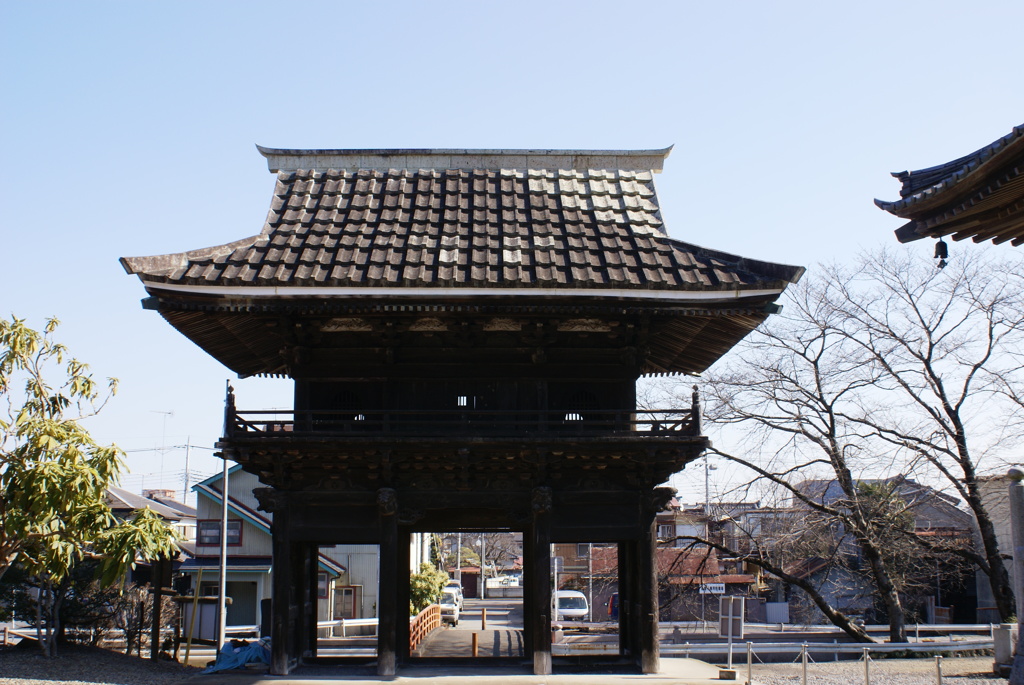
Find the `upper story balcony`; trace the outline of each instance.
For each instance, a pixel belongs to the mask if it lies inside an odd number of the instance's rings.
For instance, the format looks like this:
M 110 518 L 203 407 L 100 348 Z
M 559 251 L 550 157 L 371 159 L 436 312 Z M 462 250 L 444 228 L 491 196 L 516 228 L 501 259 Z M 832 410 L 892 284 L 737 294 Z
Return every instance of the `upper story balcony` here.
M 310 440 L 421 439 L 435 440 L 473 438 L 554 441 L 563 439 L 574 440 L 672 439 L 696 437 L 700 435 L 699 410 L 694 408 L 633 411 L 573 410 L 516 410 L 494 411 L 470 410 L 378 410 L 362 412 L 329 410 L 285 411 L 279 410 L 239 410 L 229 407 L 226 419 L 226 439 L 278 441 Z
M 217 447 L 269 485 L 294 489 L 365 489 L 387 483 L 392 487 L 408 487 L 438 492 L 449 491 L 509 492 L 541 481 L 565 488 L 614 489 L 641 482 L 652 488 L 698 457 L 708 443 L 700 431 L 699 409 L 696 398 L 688 408 L 622 411 L 561 409 L 527 410 L 430 409 L 304 410 L 237 410 L 230 394 L 226 411 L 226 434 Z

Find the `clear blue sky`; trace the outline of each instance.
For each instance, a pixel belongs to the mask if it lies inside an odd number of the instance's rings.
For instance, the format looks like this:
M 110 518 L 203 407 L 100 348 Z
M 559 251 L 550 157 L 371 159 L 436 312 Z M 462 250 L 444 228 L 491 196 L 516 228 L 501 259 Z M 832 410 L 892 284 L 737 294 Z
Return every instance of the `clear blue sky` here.
M 231 374 L 138 303 L 145 292 L 117 263 L 118 256 L 168 253 L 228 242 L 260 231 L 274 182 L 253 144 L 281 147 L 651 148 L 676 145 L 657 184 L 668 231 L 676 238 L 756 258 L 806 265 L 849 258 L 861 248 L 896 244 L 892 232 L 901 222 L 873 207 L 872 198 L 896 198 L 899 184 L 887 173 L 939 164 L 988 144 L 1023 122 L 1024 2 L 890 2 L 847 3 L 397 2 L 7 2 L 0 6 L 0 37 L 3 234 L 0 315 L 16 314 L 39 326 L 47 315 L 63 320 L 60 337 L 101 376 L 119 376 L 122 390 L 102 416 L 89 423 L 97 438 L 136 451 L 192 443 L 210 447 L 221 431 L 223 383 Z M 129 488 L 156 487 L 162 469 L 168 487 L 180 487 L 184 450 L 130 452 Z M 289 405 L 285 385 L 254 379 L 236 382 L 242 408 Z M 208 473 L 220 467 L 206 449 L 195 454 L 192 467 Z

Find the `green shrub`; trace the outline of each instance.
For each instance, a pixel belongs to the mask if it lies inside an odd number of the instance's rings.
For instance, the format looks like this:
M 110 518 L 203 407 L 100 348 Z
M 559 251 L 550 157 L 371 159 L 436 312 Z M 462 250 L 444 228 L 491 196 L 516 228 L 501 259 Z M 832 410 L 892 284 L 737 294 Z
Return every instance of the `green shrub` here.
M 437 600 L 449 579 L 448 574 L 427 563 L 422 563 L 419 573 L 411 574 L 410 579 L 410 615 L 415 615 Z

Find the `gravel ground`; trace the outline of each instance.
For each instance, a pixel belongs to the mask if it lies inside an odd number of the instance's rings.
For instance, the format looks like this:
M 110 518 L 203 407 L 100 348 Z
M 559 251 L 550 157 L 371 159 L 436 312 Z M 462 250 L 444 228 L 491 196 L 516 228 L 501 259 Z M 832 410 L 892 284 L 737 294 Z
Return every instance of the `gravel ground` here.
M 57 658 L 47 659 L 34 648 L 0 648 L 0 685 L 77 685 L 83 683 L 91 685 L 164 685 L 183 682 L 198 673 L 201 669 L 167 661 L 154 662 L 103 649 L 61 645 Z
M 872 660 L 870 667 L 870 685 L 936 685 L 935 662 L 933 658 L 916 659 L 892 659 Z M 995 677 L 992 672 L 993 657 L 964 657 L 960 658 L 942 658 L 943 685 L 1006 685 L 1007 679 Z M 834 662 L 830 661 L 818 664 L 812 663 L 808 665 L 808 685 L 864 685 L 864 666 L 862 661 L 850 661 Z M 799 685 L 802 681 L 802 668 L 799 663 L 757 664 L 753 667 L 753 680 L 756 685 Z M 746 678 L 746 667 L 744 663 L 738 669 L 740 678 Z

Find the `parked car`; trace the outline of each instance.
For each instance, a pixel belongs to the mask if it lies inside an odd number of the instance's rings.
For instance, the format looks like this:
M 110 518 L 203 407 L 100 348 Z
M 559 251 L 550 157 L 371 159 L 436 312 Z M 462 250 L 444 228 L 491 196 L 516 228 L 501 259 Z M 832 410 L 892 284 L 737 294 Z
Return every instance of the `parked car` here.
M 458 607 L 461 612 L 463 610 L 464 598 L 461 582 L 457 580 L 450 580 L 443 589 L 444 592 L 453 592 L 456 596 Z
M 454 626 L 458 626 L 461 610 L 461 604 L 455 591 L 449 588 L 445 588 L 442 592 L 439 602 L 442 623 L 448 623 Z
M 571 590 L 556 590 L 552 596 L 552 620 L 583 620 L 587 617 L 589 610 L 587 598 L 582 592 Z

